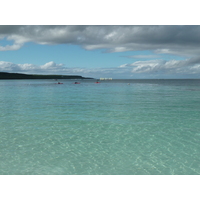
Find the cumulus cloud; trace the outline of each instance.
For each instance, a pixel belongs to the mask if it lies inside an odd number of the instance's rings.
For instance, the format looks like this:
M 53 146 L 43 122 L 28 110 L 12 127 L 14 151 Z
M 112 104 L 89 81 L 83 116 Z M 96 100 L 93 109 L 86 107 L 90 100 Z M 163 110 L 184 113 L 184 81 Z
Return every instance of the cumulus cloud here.
M 46 73 L 44 74 L 58 73 L 63 71 L 67 71 L 67 68 L 65 68 L 64 69 L 63 64 L 56 64 L 56 63 L 52 61 L 47 63 L 43 65 L 38 66 L 36 65 L 27 63 L 23 64 L 17 64 L 9 62 L 1 61 L 0 62 L 0 71 L 10 72 L 17 73 L 15 72 L 22 73 L 29 73 L 27 74 L 34 73 L 41 74 Z
M 28 63 L 22 64 L 17 64 L 9 62 L 0 61 L 0 71 L 5 72 L 23 73 L 30 74 L 52 74 L 75 75 L 81 75 L 87 77 L 95 77 L 93 78 L 108 77 L 118 78 L 122 77 L 129 78 L 133 77 L 138 78 L 152 78 L 169 76 L 174 75 L 188 75 L 192 77 L 192 75 L 200 75 L 200 59 L 196 58 L 197 59 L 192 58 L 185 60 L 171 60 L 167 61 L 159 59 L 155 60 L 142 61 L 138 61 L 133 63 L 125 64 L 116 67 L 108 68 L 71 68 L 67 67 L 63 64 L 58 64 L 52 61 L 40 66 Z
M 71 44 L 80 45 L 87 50 L 100 49 L 105 49 L 109 52 L 135 51 L 142 50 L 152 50 L 158 53 L 165 53 L 190 56 L 193 55 L 198 55 L 200 51 L 199 47 L 200 43 L 200 26 L 98 26 L 85 26 L 79 25 L 81 26 L 0 26 L 0 38 L 4 37 L 8 40 L 13 41 L 13 45 L 5 47 L 1 46 L 0 50 L 16 50 L 22 47 L 24 43 L 31 41 L 42 45 L 65 44 Z
M 16 50 L 20 49 L 23 45 L 24 44 L 19 44 L 15 43 L 12 45 L 0 46 L 0 51 L 7 51 Z
M 119 68 L 126 68 L 131 69 L 129 73 L 138 74 L 144 73 L 148 74 L 152 74 L 156 73 L 161 74 L 183 74 L 181 75 L 188 74 L 200 74 L 200 61 L 199 57 L 195 57 L 197 58 L 192 58 L 184 60 L 171 60 L 167 61 L 163 60 L 153 60 L 143 61 L 139 61 L 129 64 L 127 64 L 119 66 Z
M 112 72 L 113 73 L 114 68 L 108 69 L 110 68 L 94 68 L 90 69 L 80 68 L 71 68 L 67 67 L 63 64 L 58 64 L 52 61 L 49 62 L 44 64 L 45 65 L 40 65 L 40 66 L 28 63 L 22 64 L 17 64 L 9 62 L 1 61 L 0 62 L 0 71 L 4 72 L 17 73 L 36 74 L 46 74 L 73 75 L 80 75 L 88 77 L 97 77 L 97 78 L 102 75 L 106 75 Z

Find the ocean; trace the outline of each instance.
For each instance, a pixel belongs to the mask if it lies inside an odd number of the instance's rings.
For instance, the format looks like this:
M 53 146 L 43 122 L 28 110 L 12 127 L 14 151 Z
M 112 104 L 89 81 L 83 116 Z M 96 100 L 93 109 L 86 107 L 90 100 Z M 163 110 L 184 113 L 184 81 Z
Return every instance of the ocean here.
M 64 84 L 58 84 L 53 80 L 0 80 L 0 175 L 7 175 L 200 175 L 200 80 L 177 80 L 173 80 L 111 80 L 98 83 L 94 80 L 76 80 L 81 84 L 74 84 L 75 80 L 58 80 Z

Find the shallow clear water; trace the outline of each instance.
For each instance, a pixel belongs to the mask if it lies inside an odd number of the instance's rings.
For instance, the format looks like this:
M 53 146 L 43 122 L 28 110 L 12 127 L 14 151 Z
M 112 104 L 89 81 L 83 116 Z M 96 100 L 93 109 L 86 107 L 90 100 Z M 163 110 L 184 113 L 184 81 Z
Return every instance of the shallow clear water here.
M 78 174 L 133 175 L 150 175 L 161 174 L 165 175 L 178 174 L 200 174 L 200 80 L 124 80 L 102 81 L 99 85 L 92 80 L 80 80 L 81 84 L 73 84 L 73 80 L 64 80 L 62 85 L 55 84 L 53 80 L 0 80 L 0 174 Z

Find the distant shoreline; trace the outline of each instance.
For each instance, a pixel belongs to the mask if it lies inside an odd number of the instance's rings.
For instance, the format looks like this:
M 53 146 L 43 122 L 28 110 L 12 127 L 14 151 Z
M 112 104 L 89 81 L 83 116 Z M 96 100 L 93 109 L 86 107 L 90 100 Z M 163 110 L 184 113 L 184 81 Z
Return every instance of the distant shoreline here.
M 2 72 L 0 72 L 0 79 L 93 79 L 93 78 L 78 76 L 80 75 L 47 75 L 31 74 L 14 73 Z

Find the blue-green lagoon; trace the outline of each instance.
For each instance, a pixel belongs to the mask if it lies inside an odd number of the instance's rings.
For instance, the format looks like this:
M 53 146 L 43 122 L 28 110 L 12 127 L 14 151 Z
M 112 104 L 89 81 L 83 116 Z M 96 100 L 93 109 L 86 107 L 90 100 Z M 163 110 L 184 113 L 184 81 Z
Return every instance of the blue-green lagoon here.
M 122 80 L 102 81 L 97 85 L 94 80 L 79 80 L 80 84 L 73 84 L 75 80 L 60 80 L 64 84 L 55 84 L 55 80 L 0 80 L 0 175 L 7 175 L 106 175 L 200 175 L 200 80 Z

